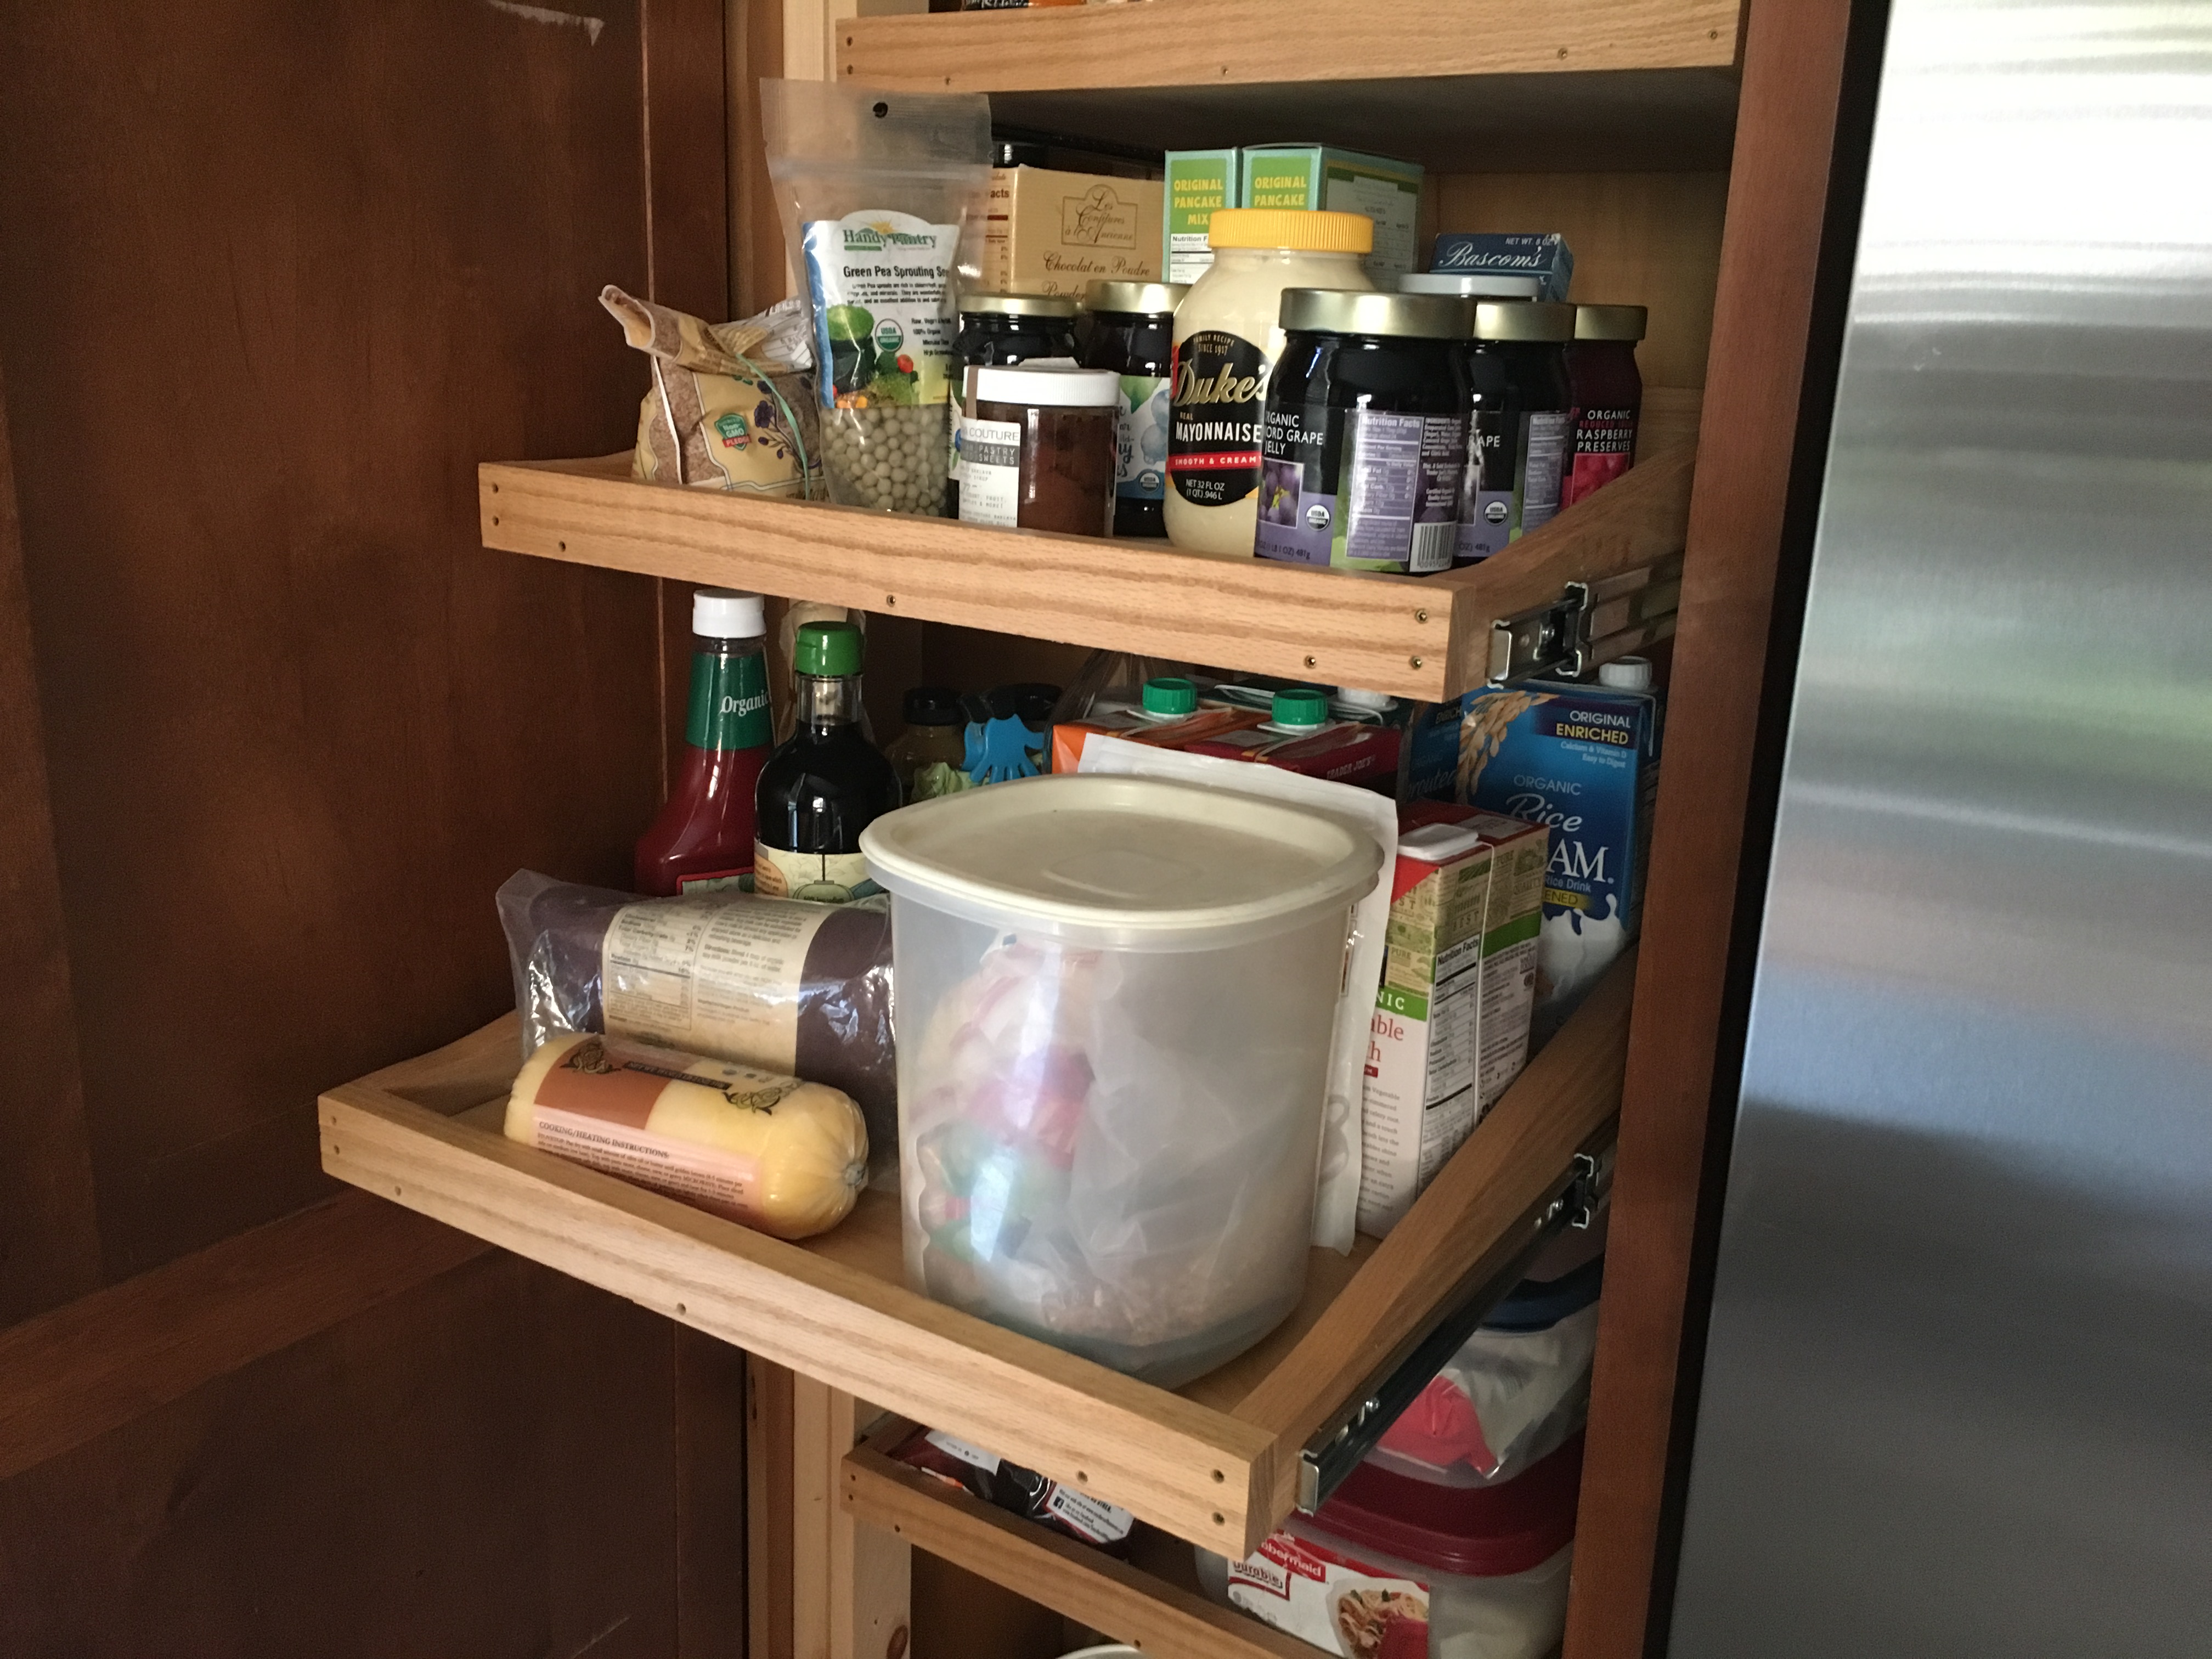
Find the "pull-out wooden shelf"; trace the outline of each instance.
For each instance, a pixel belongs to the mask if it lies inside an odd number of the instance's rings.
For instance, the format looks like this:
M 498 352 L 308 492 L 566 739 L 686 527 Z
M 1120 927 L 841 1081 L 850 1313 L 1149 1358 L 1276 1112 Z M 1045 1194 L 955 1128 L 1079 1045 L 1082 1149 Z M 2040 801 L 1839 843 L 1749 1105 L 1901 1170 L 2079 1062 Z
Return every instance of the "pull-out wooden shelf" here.
M 1129 144 L 1184 149 L 1267 142 L 1324 142 L 1412 159 L 1444 171 L 1549 170 L 1565 167 L 1724 167 L 1733 133 L 1741 0 L 1583 0 L 1547 6 L 1523 0 L 1390 0 L 1386 14 L 1365 15 L 1338 0 L 1146 0 L 1143 4 L 842 19 L 831 42 L 839 79 L 861 87 L 991 94 L 994 122 Z
M 503 1102 L 520 1060 L 512 1016 L 448 1047 L 329 1091 L 319 1106 L 324 1168 L 336 1176 L 646 1306 L 839 1389 L 967 1438 L 1121 1507 L 1180 1537 L 1241 1555 L 1294 1507 L 1300 1449 L 1388 1356 L 1430 1325 L 1455 1287 L 1504 1267 L 1522 1249 L 1574 1156 L 1601 1134 L 1620 1105 L 1633 957 L 1622 963 L 1502 1099 L 1387 1241 L 1364 1242 L 1351 1258 L 1315 1251 L 1305 1302 L 1285 1325 L 1249 1353 L 1176 1393 L 1159 1389 L 930 1300 L 904 1285 L 896 1199 L 872 1192 L 843 1225 L 812 1242 L 787 1243 L 503 1138 Z
M 1159 1659 L 1312 1659 L 1316 1650 L 1297 1638 L 1209 1600 L 1195 1589 L 1188 1546 L 1157 1537 L 1141 1540 L 1164 1549 L 1144 1549 L 1127 1562 L 996 1507 L 895 1461 L 886 1454 L 913 1426 L 898 1419 L 846 1455 L 840 1470 L 838 1503 L 855 1518 Z
M 1425 579 L 1335 571 L 1181 552 L 1159 541 L 1109 540 L 984 528 L 945 520 L 640 483 L 629 477 L 629 457 L 480 466 L 482 533 L 487 547 L 948 623 L 1437 700 L 1460 693 L 1486 678 L 1492 622 L 1556 599 L 1567 581 L 1591 580 L 1647 566 L 1683 549 L 1694 452 L 1682 446 L 1661 452 L 1487 562 Z

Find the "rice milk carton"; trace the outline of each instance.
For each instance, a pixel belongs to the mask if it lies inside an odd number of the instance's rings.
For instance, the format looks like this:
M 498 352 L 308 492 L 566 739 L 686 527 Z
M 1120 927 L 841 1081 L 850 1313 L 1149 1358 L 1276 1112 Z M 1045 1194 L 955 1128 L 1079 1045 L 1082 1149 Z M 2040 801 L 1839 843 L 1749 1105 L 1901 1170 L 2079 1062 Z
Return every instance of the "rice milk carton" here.
M 1533 681 L 1510 689 L 1479 688 L 1462 699 L 1458 799 L 1471 805 L 1545 824 L 1553 834 L 1545 885 L 1534 1040 L 1540 1046 L 1638 932 L 1660 760 L 1662 709 L 1647 662 L 1630 658 L 1601 668 L 1600 684 Z
M 1414 802 L 1401 806 L 1384 969 L 1370 1029 L 1362 1104 L 1362 1167 L 1358 1226 L 1377 1236 L 1389 1232 L 1521 1069 L 1526 1057 L 1535 976 L 1535 955 L 1548 837 L 1541 827 L 1446 803 Z

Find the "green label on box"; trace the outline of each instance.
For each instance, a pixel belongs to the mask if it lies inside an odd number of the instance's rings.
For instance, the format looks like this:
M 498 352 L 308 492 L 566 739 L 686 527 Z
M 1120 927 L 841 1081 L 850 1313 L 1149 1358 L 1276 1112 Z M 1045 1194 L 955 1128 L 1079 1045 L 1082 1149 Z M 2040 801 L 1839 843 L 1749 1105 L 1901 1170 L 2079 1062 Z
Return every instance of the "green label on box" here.
M 1426 996 L 1385 984 L 1378 989 L 1377 1006 L 1383 1011 L 1406 1018 L 1425 1022 L 1429 1014 L 1429 1001 Z
M 1203 235 L 1207 230 L 1214 210 L 1234 204 L 1234 152 L 1215 152 L 1170 155 L 1167 160 L 1165 209 L 1167 234 L 1171 237 L 1177 234 Z

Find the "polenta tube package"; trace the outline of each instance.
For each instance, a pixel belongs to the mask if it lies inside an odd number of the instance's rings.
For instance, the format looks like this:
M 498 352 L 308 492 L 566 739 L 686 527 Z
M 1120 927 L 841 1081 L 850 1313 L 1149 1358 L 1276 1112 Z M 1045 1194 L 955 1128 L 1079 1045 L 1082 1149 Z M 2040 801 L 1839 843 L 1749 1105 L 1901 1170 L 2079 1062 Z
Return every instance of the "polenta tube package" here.
M 832 1228 L 850 1212 L 866 1180 L 868 1136 L 859 1108 L 843 1091 L 738 1064 L 592 1034 L 572 1034 L 543 1045 L 525 1064 L 514 1084 L 504 1122 L 507 1138 L 683 1200 L 709 1212 L 788 1240 L 805 1237 Z

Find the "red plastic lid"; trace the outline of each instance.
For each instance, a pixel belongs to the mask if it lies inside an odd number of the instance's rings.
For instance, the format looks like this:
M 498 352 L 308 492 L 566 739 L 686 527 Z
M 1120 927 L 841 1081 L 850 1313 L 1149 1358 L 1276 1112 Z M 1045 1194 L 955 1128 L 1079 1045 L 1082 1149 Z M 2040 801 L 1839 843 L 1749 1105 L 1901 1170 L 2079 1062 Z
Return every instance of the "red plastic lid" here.
M 1425 1567 L 1467 1577 L 1502 1577 L 1528 1571 L 1553 1557 L 1573 1540 L 1584 1437 L 1580 1432 L 1510 1481 L 1488 1486 L 1454 1487 L 1425 1482 L 1372 1464 L 1362 1464 L 1306 1523 L 1348 1545 L 1388 1553 Z

